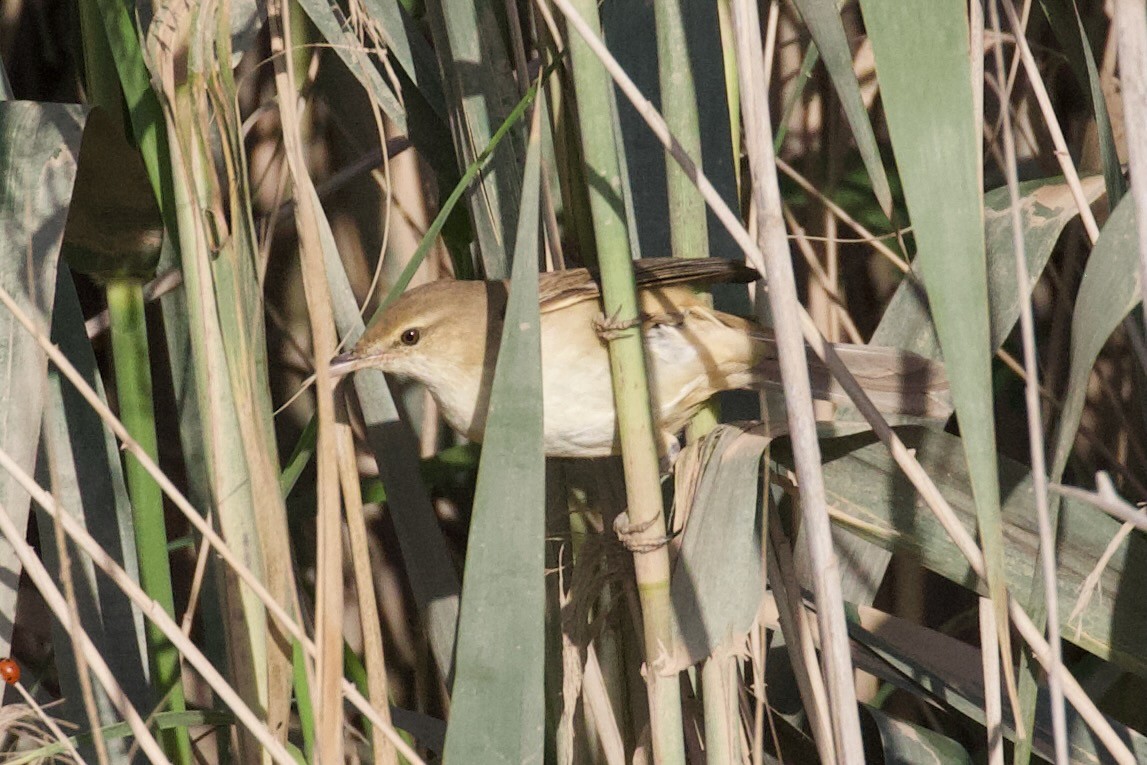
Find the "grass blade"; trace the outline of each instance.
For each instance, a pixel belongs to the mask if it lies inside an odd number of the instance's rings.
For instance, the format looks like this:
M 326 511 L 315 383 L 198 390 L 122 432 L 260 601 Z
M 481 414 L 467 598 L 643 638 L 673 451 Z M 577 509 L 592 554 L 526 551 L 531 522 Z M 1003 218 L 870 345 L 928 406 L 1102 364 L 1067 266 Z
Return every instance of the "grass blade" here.
M 979 177 L 979 139 L 975 127 L 968 48 L 968 19 L 963 3 L 950 2 L 935 4 L 931 24 L 919 25 L 915 8 L 886 0 L 862 0 L 864 18 L 874 50 L 883 103 L 914 232 L 925 283 L 945 362 L 971 474 L 978 511 L 978 525 L 991 598 L 998 618 L 1006 684 L 1014 705 L 1016 701 L 1007 605 L 998 475 L 996 470 L 987 271 L 982 202 Z
M 407 132 L 407 122 L 405 109 L 383 79 L 379 69 L 367 54 L 350 20 L 346 18 L 338 5 L 318 0 L 300 0 L 300 4 L 319 32 L 346 65 L 348 69 L 394 123 L 399 132 Z
M 680 671 L 720 650 L 732 651 L 739 646 L 752 625 L 764 592 L 764 558 L 761 543 L 759 508 L 761 484 L 760 471 L 761 460 L 770 438 L 721 425 L 681 453 L 675 468 L 678 502 L 685 500 L 684 483 L 693 466 L 701 473 L 688 479 L 697 483 L 689 496 L 692 507 L 677 506 L 674 518 L 687 518 L 671 583 L 674 616 L 681 637 L 673 663 Z
M 52 468 L 52 490 L 66 510 L 82 523 L 114 560 L 138 581 L 138 567 L 131 509 L 125 485 L 120 453 L 113 437 L 71 384 L 54 367 L 49 369 L 48 406 L 57 412 L 45 421 L 44 445 Z M 140 709 L 153 705 L 155 700 L 149 684 L 143 617 L 120 590 L 95 572 L 92 562 L 70 545 L 72 578 L 81 622 L 133 704 Z M 95 357 L 84 330 L 83 315 L 70 275 L 64 270 L 58 274 L 51 338 L 97 392 L 104 392 Z M 70 636 L 57 627 L 54 638 L 63 696 L 67 699 L 65 717 L 75 723 L 88 722 L 81 704 L 83 698 Z M 60 564 L 52 521 L 45 513 L 38 514 L 42 556 L 49 571 L 58 572 Z M 97 686 L 94 698 L 99 723 L 104 726 L 118 722 L 120 718 L 108 698 Z M 104 741 L 109 756 L 127 756 L 131 742 Z M 93 755 L 91 740 L 80 743 L 90 759 Z M 53 427 L 51 438 L 45 430 Z
M 444 74 L 448 106 L 461 165 L 469 165 L 473 162 L 519 99 L 519 92 L 510 73 L 513 69 L 503 42 L 504 38 L 492 5 L 476 0 L 435 0 L 428 5 L 431 30 Z M 486 278 L 504 278 L 509 270 L 509 254 L 514 249 L 513 234 L 520 207 L 523 138 L 520 129 L 514 129 L 505 144 L 492 157 L 477 186 L 470 195 L 470 211 L 477 235 Z
M 542 443 L 542 392 L 540 318 L 537 293 L 538 275 L 540 176 L 540 117 L 544 112 L 544 99 L 539 102 L 527 155 L 510 293 L 490 397 L 490 413 L 478 475 L 459 622 L 456 675 L 444 760 L 462 762 L 480 752 L 482 762 L 514 763 L 542 760 L 544 720 L 543 687 L 545 601 L 543 560 L 545 507 L 545 468 Z
M 1138 270 L 1136 266 L 1136 227 L 1133 203 L 1126 196 L 1115 209 L 1105 224 L 1088 260 L 1076 299 L 1072 323 L 1071 362 L 1062 412 L 1058 425 L 1050 471 L 1051 482 L 1058 482 L 1062 476 L 1078 429 L 1087 395 L 1087 381 L 1099 353 L 1118 325 L 1142 299 Z
M 984 194 L 985 241 L 987 253 L 988 288 L 992 348 L 999 348 L 1015 326 L 1019 316 L 1007 188 L 1001 187 Z M 1060 176 L 1027 181 L 1020 184 L 1021 210 L 1025 224 L 1024 247 L 1030 279 L 1029 292 L 1042 273 L 1065 227 L 1078 216 L 1078 209 L 1068 186 Z M 872 344 L 904 348 L 930 358 L 940 358 L 940 349 L 917 268 L 899 287 L 872 338 Z M 1104 194 L 1104 182 L 1098 175 L 1080 179 L 1087 201 L 1094 202 Z
M 50 325 L 59 252 L 81 142 L 84 117 L 82 108 L 18 102 L 0 104 L 0 176 L 6 180 L 0 187 L 0 221 L 4 234 L 0 239 L 0 284 L 46 327 Z M 0 312 L 0 382 L 4 391 L 20 391 L 22 406 L 6 406 L 0 419 L 0 446 L 30 473 L 35 465 L 44 397 L 43 375 L 47 365 L 35 343 L 8 312 Z M 9 655 L 15 615 L 16 589 L 21 569 L 9 545 L 0 538 L 0 617 L 0 654 Z M 0 503 L 22 533 L 27 525 L 28 498 L 7 474 L 0 474 Z
M 1097 136 L 1105 183 L 1112 208 L 1117 205 L 1126 189 L 1115 141 L 1112 124 L 1091 44 L 1082 23 L 1075 0 L 1041 0 L 1040 4 L 1049 23 L 1050 30 L 1055 36 L 1068 60 L 1076 79 L 1089 96 L 1092 104 L 1092 111 L 1096 121 Z
M 1136 674 L 1147 678 L 1147 662 L 1140 648 L 1147 631 L 1147 603 L 1136 596 L 1147 588 L 1147 570 L 1140 564 L 1145 546 L 1141 534 L 1124 541 L 1099 576 L 1094 594 L 1080 606 L 1078 615 L 1069 619 L 1070 606 L 1077 606 L 1084 583 L 1121 524 L 1086 503 L 1066 498 L 1061 509 L 1057 584 L 1063 609 L 1059 612 L 1064 639 Z M 914 489 L 881 445 L 872 443 L 871 436 L 854 436 L 825 443 L 825 481 L 834 510 L 833 519 L 838 526 L 890 550 L 915 557 L 928 569 L 960 585 L 985 593 L 968 563 L 932 514 L 921 510 Z M 1016 461 L 1001 456 L 998 464 L 1005 497 L 1001 515 L 1009 554 L 1004 572 L 1011 588 L 1025 592 L 1037 563 L 1038 534 L 1032 507 L 1030 470 Z M 896 430 L 951 503 L 965 529 L 974 527 L 976 514 L 968 469 L 962 455 L 965 448 L 954 435 L 919 428 L 900 428 Z M 781 465 L 791 465 L 791 457 L 773 454 Z

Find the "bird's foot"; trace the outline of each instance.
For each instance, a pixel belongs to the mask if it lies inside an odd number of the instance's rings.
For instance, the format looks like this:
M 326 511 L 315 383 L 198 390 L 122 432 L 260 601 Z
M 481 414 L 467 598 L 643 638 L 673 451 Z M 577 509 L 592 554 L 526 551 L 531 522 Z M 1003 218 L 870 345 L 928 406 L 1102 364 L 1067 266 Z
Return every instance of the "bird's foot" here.
M 600 339 L 607 342 L 617 339 L 623 335 L 627 330 L 640 326 L 642 322 L 640 318 L 623 321 L 620 320 L 617 313 L 608 316 L 603 313 L 593 319 L 593 328 Z
M 636 553 L 649 553 L 667 545 L 673 538 L 672 534 L 656 538 L 643 538 L 642 535 L 652 527 L 657 520 L 656 516 L 638 524 L 630 524 L 627 512 L 623 512 L 614 519 L 613 529 L 619 540 L 629 551 Z

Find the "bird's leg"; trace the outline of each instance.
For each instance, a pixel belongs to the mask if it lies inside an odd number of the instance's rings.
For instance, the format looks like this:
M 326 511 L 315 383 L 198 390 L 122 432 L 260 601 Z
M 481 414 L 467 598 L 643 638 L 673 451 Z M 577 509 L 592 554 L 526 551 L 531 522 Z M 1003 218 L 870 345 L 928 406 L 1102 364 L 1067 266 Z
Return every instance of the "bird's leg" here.
M 663 451 L 660 457 L 660 462 L 661 474 L 663 479 L 667 478 L 673 471 L 677 460 L 681 452 L 681 445 L 676 435 L 667 431 L 661 431 L 660 434 L 662 441 Z
M 613 529 L 621 543 L 632 552 L 644 553 L 651 552 L 666 545 L 674 537 L 670 535 L 654 540 L 638 540 L 639 536 L 653 525 L 656 517 L 635 525 L 630 523 L 628 513 L 623 511 L 614 520 Z M 605 342 L 613 340 L 629 329 L 642 326 L 651 319 L 647 316 L 625 321 L 619 321 L 617 314 L 609 315 L 601 314 L 593 319 L 593 328 L 600 339 Z M 680 445 L 674 433 L 661 432 L 663 451 L 661 459 L 662 477 L 668 477 L 681 451 Z

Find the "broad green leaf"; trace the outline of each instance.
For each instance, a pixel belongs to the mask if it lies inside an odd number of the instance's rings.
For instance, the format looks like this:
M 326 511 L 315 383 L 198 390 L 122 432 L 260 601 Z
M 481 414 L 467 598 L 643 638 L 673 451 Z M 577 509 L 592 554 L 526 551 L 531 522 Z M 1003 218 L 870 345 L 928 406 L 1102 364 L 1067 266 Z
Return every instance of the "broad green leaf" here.
M 51 325 L 52 340 L 98 392 L 103 390 L 68 269 L 58 270 L 58 258 L 88 112 L 81 107 L 17 102 L 0 105 L 0 176 L 5 178 L 0 204 L 0 221 L 5 233 L 0 248 L 0 283 L 45 331 Z M 6 370 L 0 389 L 21 392 L 0 409 L 0 445 L 31 473 L 34 463 L 39 469 L 38 480 L 50 488 L 65 510 L 77 516 L 110 555 L 130 572 L 136 572 L 136 557 L 118 447 L 99 419 L 53 367 L 44 381 L 45 361 L 34 340 L 6 310 L 0 309 L 0 367 Z M 71 548 L 71 569 L 80 619 L 132 702 L 141 708 L 151 703 L 142 643 L 143 619 L 117 587 L 96 576 L 91 562 Z M 56 714 L 80 725 L 87 724 L 70 637 L 54 624 L 53 636 L 60 686 L 68 703 Z M 7 655 L 16 593 L 5 584 L 18 581 L 19 571 L 6 541 L 0 539 L 0 626 L 0 654 Z M 0 512 L 8 512 L 22 529 L 28 512 L 28 497 L 6 473 L 0 476 Z M 38 518 L 42 554 L 50 571 L 60 572 L 51 520 L 42 514 Z M 119 717 L 98 686 L 94 694 L 98 719 L 109 725 Z M 112 755 L 127 756 L 126 741 L 109 745 Z
M 706 641 L 705 629 L 718 632 L 733 623 L 750 623 L 757 613 L 761 594 L 758 539 L 756 496 L 759 489 L 759 452 L 765 440 L 761 435 L 723 426 L 693 449 L 711 449 L 700 476 L 679 475 L 678 480 L 697 481 L 696 498 L 683 534 L 681 552 L 673 580 L 675 609 L 684 634 Z M 869 435 L 826 441 L 826 486 L 840 534 L 859 534 L 887 548 L 923 557 L 924 565 L 966 586 L 976 580 L 967 565 L 880 444 L 872 443 Z M 860 608 L 852 636 L 892 664 L 892 671 L 867 663 L 863 668 L 983 723 L 983 695 L 979 656 L 971 646 L 921 627 L 886 616 L 875 634 L 872 609 Z M 1147 575 L 1135 562 L 1134 540 L 1119 551 L 1078 624 L 1065 625 L 1067 637 L 1122 665 L 1145 673 L 1147 666 L 1133 648 L 1147 633 L 1147 611 L 1132 594 L 1147 583 Z M 1060 561 L 1060 595 L 1074 603 L 1079 587 L 1119 524 L 1089 506 L 1068 502 Z M 1017 586 L 1025 586 L 1034 567 L 1038 537 L 1030 510 L 1030 477 L 1020 464 L 1004 460 L 1000 471 L 1009 496 L 1004 508 L 1008 547 L 1019 554 L 1009 557 L 1008 580 Z M 958 438 L 922 429 L 905 429 L 900 432 L 930 474 L 941 478 L 941 489 L 969 528 L 974 526 L 974 510 Z M 1072 749 L 1084 761 L 1096 761 L 1095 744 L 1081 720 L 1071 716 Z M 1050 724 L 1045 696 L 1040 702 L 1035 738 L 1037 751 L 1050 751 Z M 1097 630 L 1122 620 L 1122 660 L 1101 646 L 1105 638 Z M 678 462 L 678 471 L 688 471 L 695 456 L 687 449 Z M 1126 737 L 1135 746 L 1147 744 L 1147 740 L 1126 729 Z M 1124 619 L 1118 621 L 1113 610 L 1116 599 L 1122 600 Z M 782 450 L 776 455 L 782 464 L 792 465 Z M 718 643 L 717 635 L 701 646 Z
M 974 117 L 966 5 L 958 0 L 944 0 L 930 5 L 928 23 L 920 24 L 919 8 L 893 0 L 861 0 L 863 15 L 874 53 L 882 101 L 918 249 L 917 254 L 945 362 L 976 501 L 980 545 L 983 550 L 990 597 L 997 615 L 1001 650 L 1007 656 L 1011 646 L 1004 575 L 1005 555 L 1001 526 L 993 402 L 987 268 L 980 173 L 980 137 Z M 1009 690 L 1015 689 L 1009 663 L 1003 665 Z
M 1070 363 L 1062 410 L 1058 421 L 1050 468 L 1050 478 L 1054 483 L 1061 480 L 1076 436 L 1086 400 L 1088 383 L 1095 361 L 1114 329 L 1142 299 L 1140 277 L 1136 256 L 1136 224 L 1131 195 L 1126 195 L 1106 222 L 1088 260 L 1076 299 L 1072 320 Z M 1142 560 L 1147 550 L 1142 550 L 1142 538 L 1136 535 L 1126 541 Z M 1068 505 L 1058 498 L 1051 506 L 1053 514 L 1058 510 L 1061 530 Z M 1041 577 L 1033 581 L 1031 591 L 1036 598 L 1047 585 Z M 1125 604 L 1116 621 L 1114 612 L 1111 619 L 1116 626 L 1126 624 L 1126 608 Z M 1031 682 L 1025 676 L 1024 699 L 1027 703 L 1031 694 Z M 1072 601 L 1061 601 L 1061 611 Z
M 1142 299 L 1139 271 L 1137 260 L 1135 217 L 1130 197 L 1125 196 L 1106 222 L 1088 260 L 1076 299 L 1072 322 L 1070 369 L 1050 469 L 1051 481 L 1057 481 L 1062 477 L 1079 424 L 1086 398 L 1088 378 L 1099 353 L 1118 325 Z
M 1010 198 L 1006 187 L 1000 187 L 984 194 L 984 222 L 987 253 L 988 293 L 992 348 L 999 348 L 1015 326 L 1019 313 L 1010 212 Z M 1025 255 L 1032 284 L 1027 287 L 1029 292 L 1041 275 L 1066 225 L 1078 216 L 1078 210 L 1067 183 L 1059 176 L 1022 182 L 1019 188 Z M 873 344 L 904 348 L 929 358 L 939 358 L 941 353 L 918 272 L 915 268 L 896 291 L 872 339 Z M 1101 176 L 1087 176 L 1080 180 L 1087 202 L 1094 202 L 1104 194 L 1104 184 Z
M 861 668 L 890 684 L 915 696 L 919 701 L 949 708 L 982 726 L 985 725 L 982 662 L 980 652 L 974 646 L 951 636 L 867 607 L 849 608 L 849 637 L 869 650 L 859 653 Z M 1110 761 L 1105 748 L 1094 736 L 1082 718 L 1069 706 L 1067 710 L 1069 738 L 1072 762 L 1097 763 Z M 1032 737 L 1034 751 L 1049 760 L 1054 758 L 1049 702 L 1046 688 L 1040 688 Z M 1147 738 L 1116 720 L 1107 719 L 1125 742 L 1142 756 L 1147 753 Z M 1015 740 L 1010 708 L 1003 708 L 1004 735 L 1009 740 Z M 931 759 L 910 757 L 909 762 L 925 762 Z
M 1001 346 L 1018 319 L 1018 309 L 1008 192 L 1005 186 L 985 193 L 985 231 L 988 259 L 990 321 L 993 347 Z M 1039 278 L 1065 226 L 1078 215 L 1076 204 L 1066 183 L 1059 176 L 1020 183 L 1025 253 L 1029 273 L 1034 281 Z M 940 358 L 939 345 L 919 276 L 916 268 L 899 286 L 872 338 L 872 344 L 904 348 L 930 358 Z M 835 541 L 846 551 L 843 584 L 846 599 L 862 604 L 871 604 L 882 581 L 890 558 L 889 554 L 851 535 L 834 533 Z M 1098 175 L 1080 179 L 1088 202 L 1093 202 L 1103 194 L 1103 181 Z M 843 411 L 837 415 L 843 420 L 850 415 Z
M 876 139 L 860 92 L 860 88 L 852 63 L 852 56 L 836 0 L 796 0 L 796 4 L 806 24 L 832 82 L 857 144 L 858 149 L 872 183 L 873 192 L 883 212 L 891 219 L 893 203 L 891 191 Z
M 80 107 L 20 102 L 0 103 L 0 179 L 0 286 L 46 331 L 51 325 L 59 255 L 87 111 Z M 0 412 L 0 447 L 30 474 L 34 471 L 44 403 L 46 359 L 35 341 L 8 311 L 0 308 L 0 390 L 20 393 L 17 397 L 7 396 Z M 15 615 L 16 590 L 21 570 L 10 545 L 0 538 L 0 655 L 9 655 Z M 8 513 L 19 530 L 26 527 L 30 498 L 6 472 L 0 475 L 0 511 Z
M 139 582 L 133 516 L 125 485 L 119 445 L 98 416 L 60 372 L 49 367 L 48 399 L 39 483 L 50 485 L 45 463 L 51 459 L 50 486 L 64 510 L 74 515 L 109 555 Z M 70 545 L 71 567 L 81 618 L 122 688 L 135 705 L 153 705 L 158 701 L 151 692 L 144 640 L 145 623 L 140 612 L 121 591 L 105 577 L 96 575 L 94 566 L 74 545 Z M 85 331 L 83 314 L 69 273 L 64 268 L 59 272 L 51 338 L 97 393 L 103 396 L 103 384 L 92 348 Z M 86 727 L 87 721 L 70 636 L 53 621 L 53 635 L 67 719 Z M 53 524 L 45 513 L 38 514 L 42 556 L 50 571 L 59 568 Z M 108 725 L 121 719 L 102 692 L 95 693 L 100 721 Z M 126 757 L 131 742 L 117 741 L 110 746 Z
M 1147 676 L 1147 661 L 1141 649 L 1147 637 L 1147 604 L 1140 595 L 1147 587 L 1147 543 L 1139 533 L 1124 541 L 1101 574 L 1097 588 L 1076 619 L 1068 621 L 1086 579 L 1121 524 L 1090 505 L 1065 499 L 1061 511 L 1057 580 L 1063 638 L 1136 674 Z M 965 587 L 984 592 L 967 563 L 881 443 L 872 443 L 871 436 L 857 436 L 824 443 L 824 477 L 835 524 L 890 551 L 902 552 L 919 559 L 923 566 Z M 1003 457 L 998 461 L 1003 493 L 1002 519 L 1008 552 L 1004 573 L 1011 587 L 1025 593 L 1037 560 L 1038 534 L 1034 515 L 1031 478 L 1027 467 Z M 906 427 L 898 431 L 969 530 L 975 528 L 975 510 L 961 440 L 951 434 Z M 783 464 L 791 464 L 791 458 L 778 454 L 774 446 L 774 457 Z
M 992 350 L 1000 347 L 1014 328 L 1020 312 L 1019 291 L 1016 287 L 1016 274 L 1009 194 L 1005 186 L 986 193 L 984 198 Z M 1024 247 L 1030 281 L 1025 287 L 1024 294 L 1029 296 L 1041 276 L 1053 250 L 1067 224 L 1078 217 L 1078 207 L 1067 183 L 1057 177 L 1026 182 L 1019 184 L 1020 208 L 1024 237 Z M 1088 176 L 1081 179 L 1081 188 L 1089 204 L 1103 197 L 1104 187 L 1101 176 Z
M 675 516 L 687 518 L 670 584 L 674 618 L 680 638 L 671 667 L 678 672 L 710 656 L 720 645 L 731 649 L 740 644 L 753 623 L 764 593 L 762 534 L 759 507 L 761 458 L 770 439 L 761 434 L 720 425 L 704 438 L 685 448 L 674 469 L 677 487 Z
M 457 645 L 457 665 L 444 760 L 458 763 L 476 759 L 488 763 L 540 762 L 543 758 L 545 611 L 544 565 L 545 517 L 545 464 L 543 441 L 540 315 L 537 295 L 538 275 L 540 184 L 540 127 L 545 108 L 539 106 L 527 155 L 511 285 L 491 389 L 488 420 L 479 470 L 468 546 Z
M 86 124 L 65 235 L 64 255 L 74 270 L 92 277 L 103 286 L 108 312 L 118 414 L 131 437 L 152 460 L 158 460 L 156 416 L 142 281 L 154 274 L 163 239 L 163 222 L 141 156 L 124 135 L 124 126 L 117 118 L 121 99 L 111 62 L 104 62 L 104 76 L 113 83 L 104 83 L 92 94 L 102 105 L 92 111 Z M 121 519 L 126 529 L 134 529 L 139 568 L 138 580 L 148 595 L 172 617 L 176 617 L 162 489 L 135 456 L 127 453 L 124 459 L 131 516 Z M 165 708 L 174 712 L 186 709 L 178 653 L 154 623 L 145 624 L 150 681 L 154 690 L 152 704 L 166 698 Z M 186 731 L 164 731 L 164 745 L 172 759 L 182 763 L 191 761 L 191 746 Z M 91 24 L 84 29 L 88 34 L 102 34 L 102 28 Z M 71 330 L 78 331 L 75 318 Z
M 943 765 L 971 765 L 972 760 L 965 749 L 954 740 L 927 728 L 897 719 L 868 705 L 862 707 L 870 716 L 879 732 L 885 765 L 918 765 L 922 763 L 939 763 Z

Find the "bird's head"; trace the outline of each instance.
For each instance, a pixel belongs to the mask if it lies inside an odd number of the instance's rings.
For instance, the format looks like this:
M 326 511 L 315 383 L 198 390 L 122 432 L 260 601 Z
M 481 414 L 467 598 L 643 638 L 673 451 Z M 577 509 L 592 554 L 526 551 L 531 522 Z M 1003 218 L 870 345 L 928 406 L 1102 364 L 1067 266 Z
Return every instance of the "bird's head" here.
M 340 376 L 362 369 L 377 369 L 400 378 L 417 380 L 433 390 L 462 378 L 482 376 L 491 319 L 497 321 L 495 343 L 500 335 L 500 311 L 504 303 L 504 296 L 498 301 L 488 282 L 441 280 L 409 290 L 384 311 L 366 331 L 353 349 L 331 360 L 331 375 Z M 495 302 L 501 303 L 493 317 L 489 310 Z

